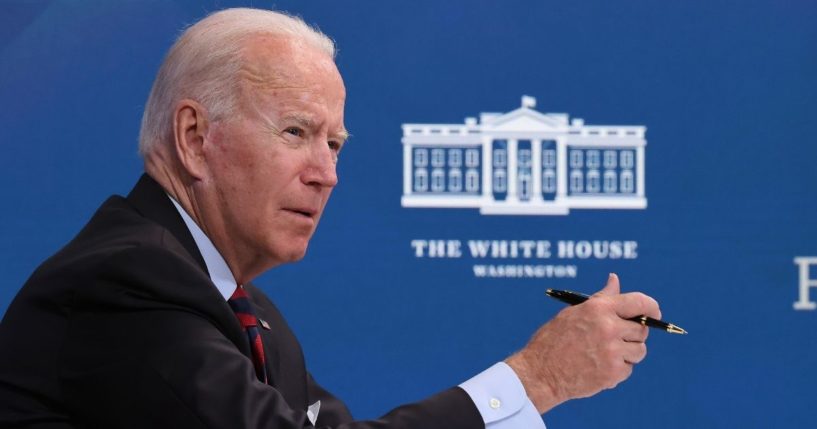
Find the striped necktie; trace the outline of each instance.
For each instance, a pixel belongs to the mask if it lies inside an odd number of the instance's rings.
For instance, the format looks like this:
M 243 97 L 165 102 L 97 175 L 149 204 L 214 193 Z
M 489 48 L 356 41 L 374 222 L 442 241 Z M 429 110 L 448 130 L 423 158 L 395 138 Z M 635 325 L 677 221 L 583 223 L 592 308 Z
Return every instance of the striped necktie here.
M 252 305 L 243 286 L 238 286 L 228 301 L 229 304 L 239 321 L 242 327 L 246 330 L 251 348 L 253 362 L 258 380 L 268 384 L 268 380 L 265 363 L 265 356 L 262 342 L 258 327 L 258 320 L 252 308 Z

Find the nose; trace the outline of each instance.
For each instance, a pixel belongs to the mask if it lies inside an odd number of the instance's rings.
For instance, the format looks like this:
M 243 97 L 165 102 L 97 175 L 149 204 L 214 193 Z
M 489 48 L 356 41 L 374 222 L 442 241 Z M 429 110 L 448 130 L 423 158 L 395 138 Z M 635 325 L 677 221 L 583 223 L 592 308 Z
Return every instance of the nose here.
M 316 145 L 315 150 L 310 151 L 308 167 L 303 172 L 301 178 L 302 182 L 307 185 L 323 188 L 332 188 L 338 183 L 338 179 L 336 171 L 337 153 L 325 143 Z

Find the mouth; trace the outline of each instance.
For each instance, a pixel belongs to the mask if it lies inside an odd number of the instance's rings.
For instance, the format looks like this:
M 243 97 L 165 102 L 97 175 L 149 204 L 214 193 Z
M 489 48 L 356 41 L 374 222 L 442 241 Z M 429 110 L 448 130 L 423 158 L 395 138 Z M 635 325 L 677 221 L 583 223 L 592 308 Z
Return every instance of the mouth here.
M 297 216 L 310 219 L 314 219 L 318 211 L 314 210 L 305 208 L 285 208 L 284 211 L 288 212 Z

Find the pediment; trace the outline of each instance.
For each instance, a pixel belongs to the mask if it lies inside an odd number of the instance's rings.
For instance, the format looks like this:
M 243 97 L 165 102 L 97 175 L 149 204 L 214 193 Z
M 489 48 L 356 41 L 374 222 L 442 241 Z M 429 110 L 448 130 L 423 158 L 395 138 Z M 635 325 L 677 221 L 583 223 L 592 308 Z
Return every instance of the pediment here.
M 567 116 L 560 114 L 544 114 L 528 108 L 523 107 L 500 116 L 493 118 L 490 124 L 485 124 L 495 131 L 524 132 L 531 132 L 552 131 L 567 128 Z

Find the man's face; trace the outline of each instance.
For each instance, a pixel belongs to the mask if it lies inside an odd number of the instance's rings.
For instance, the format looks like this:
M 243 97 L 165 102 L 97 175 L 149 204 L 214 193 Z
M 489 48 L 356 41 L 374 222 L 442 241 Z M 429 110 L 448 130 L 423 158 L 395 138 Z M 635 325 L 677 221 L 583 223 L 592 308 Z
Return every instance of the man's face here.
M 341 77 L 330 57 L 300 41 L 282 37 L 259 36 L 248 42 L 237 115 L 212 123 L 205 142 L 205 154 L 210 173 L 208 188 L 211 202 L 210 219 L 202 219 L 204 224 L 213 226 L 209 232 L 219 250 L 230 248 L 225 256 L 232 269 L 251 276 L 278 264 L 297 260 L 303 257 L 333 188 L 337 184 L 336 167 L 338 153 L 346 137 L 343 121 L 345 90 Z

